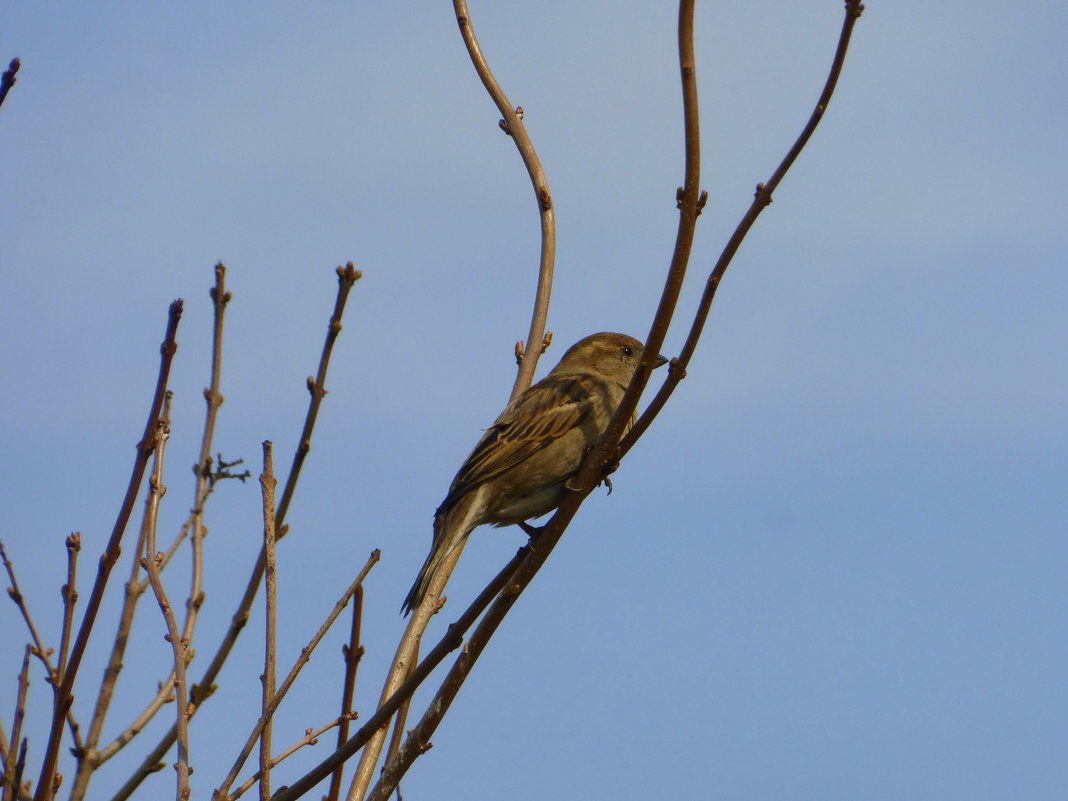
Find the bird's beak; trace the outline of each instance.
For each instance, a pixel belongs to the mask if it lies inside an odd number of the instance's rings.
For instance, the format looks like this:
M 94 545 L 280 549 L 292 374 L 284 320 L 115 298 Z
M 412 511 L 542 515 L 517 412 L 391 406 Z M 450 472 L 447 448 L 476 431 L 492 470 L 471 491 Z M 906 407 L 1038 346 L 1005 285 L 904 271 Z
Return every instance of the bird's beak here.
M 661 354 L 658 354 L 656 361 L 654 365 L 653 369 L 655 369 L 666 364 L 669 360 Z

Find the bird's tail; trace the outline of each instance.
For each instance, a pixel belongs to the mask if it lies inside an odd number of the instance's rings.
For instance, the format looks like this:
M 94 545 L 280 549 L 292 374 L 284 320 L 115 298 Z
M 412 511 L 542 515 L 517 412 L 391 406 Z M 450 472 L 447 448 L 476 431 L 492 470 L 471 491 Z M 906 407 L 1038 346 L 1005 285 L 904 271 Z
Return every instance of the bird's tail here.
M 430 581 L 447 552 L 442 546 L 443 544 L 440 539 L 436 538 L 434 544 L 402 606 L 402 615 L 406 616 L 421 603 L 429 586 Z
M 458 508 L 454 507 L 445 512 L 440 512 L 435 516 L 434 527 L 434 536 L 432 548 L 402 606 L 402 614 L 406 616 L 421 604 L 429 587 L 430 582 L 443 560 L 464 540 L 477 524 L 469 518 L 468 511 L 471 505 L 463 502 Z

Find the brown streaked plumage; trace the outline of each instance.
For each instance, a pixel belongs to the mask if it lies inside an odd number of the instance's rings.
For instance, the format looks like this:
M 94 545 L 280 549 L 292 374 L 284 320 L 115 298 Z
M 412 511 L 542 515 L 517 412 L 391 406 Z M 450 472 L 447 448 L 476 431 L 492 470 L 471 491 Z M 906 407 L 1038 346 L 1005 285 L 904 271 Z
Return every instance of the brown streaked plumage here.
M 401 610 L 406 614 L 422 602 L 431 578 L 444 558 L 478 526 L 485 524 L 501 527 L 539 517 L 557 508 L 565 495 L 565 483 L 580 467 L 588 447 L 600 436 L 619 403 L 640 362 L 643 346 L 638 340 L 620 333 L 599 333 L 584 338 L 570 348 L 550 372 L 511 403 L 484 434 L 455 477 L 447 495 L 435 513 L 433 546 Z

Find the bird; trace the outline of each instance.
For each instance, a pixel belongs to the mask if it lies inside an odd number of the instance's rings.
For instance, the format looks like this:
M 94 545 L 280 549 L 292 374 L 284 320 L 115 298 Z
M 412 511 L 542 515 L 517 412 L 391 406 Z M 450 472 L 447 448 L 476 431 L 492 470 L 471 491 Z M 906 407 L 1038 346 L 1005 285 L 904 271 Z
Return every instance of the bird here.
M 432 578 L 442 561 L 476 528 L 487 523 L 495 527 L 517 524 L 545 515 L 557 508 L 565 497 L 569 479 L 577 473 L 589 449 L 608 425 L 641 361 L 644 347 L 640 341 L 622 333 L 602 332 L 585 337 L 568 349 L 555 367 L 508 406 L 482 436 L 453 479 L 445 499 L 435 511 L 432 548 L 401 608 L 405 616 L 422 602 Z M 654 368 L 668 360 L 658 355 Z

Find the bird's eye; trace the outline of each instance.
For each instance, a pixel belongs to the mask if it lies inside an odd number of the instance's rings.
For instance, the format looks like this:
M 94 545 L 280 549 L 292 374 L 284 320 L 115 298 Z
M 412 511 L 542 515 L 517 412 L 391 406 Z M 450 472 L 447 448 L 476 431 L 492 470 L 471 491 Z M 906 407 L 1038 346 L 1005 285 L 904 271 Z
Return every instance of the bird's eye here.
M 633 355 L 632 349 L 628 346 L 621 347 L 622 356 L 629 357 Z

